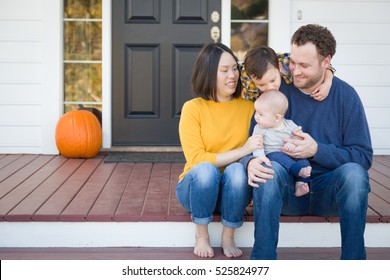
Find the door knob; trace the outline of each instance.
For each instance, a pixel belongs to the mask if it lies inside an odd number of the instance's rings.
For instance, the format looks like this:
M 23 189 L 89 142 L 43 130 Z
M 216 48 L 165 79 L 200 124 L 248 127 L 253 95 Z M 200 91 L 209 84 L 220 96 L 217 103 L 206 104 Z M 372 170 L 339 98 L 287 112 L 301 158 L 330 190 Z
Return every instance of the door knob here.
M 219 27 L 215 26 L 213 26 L 210 30 L 210 36 L 213 41 L 214 39 L 214 42 L 218 42 L 218 40 L 220 37 L 220 31 Z

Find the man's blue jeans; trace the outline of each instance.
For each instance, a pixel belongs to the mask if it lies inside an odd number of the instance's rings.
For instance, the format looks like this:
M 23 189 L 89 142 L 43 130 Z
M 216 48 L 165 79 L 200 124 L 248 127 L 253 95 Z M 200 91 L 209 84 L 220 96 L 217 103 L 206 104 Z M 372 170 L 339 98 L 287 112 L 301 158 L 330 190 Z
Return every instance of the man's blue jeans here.
M 330 172 L 321 172 L 313 168 L 310 184 L 310 193 L 300 197 L 294 196 L 293 178 L 283 167 L 276 162 L 272 162 L 272 167 L 275 172 L 273 180 L 269 180 L 264 184 L 259 184 L 259 188 L 254 189 L 253 195 L 255 226 L 255 241 L 251 256 L 252 259 L 277 259 L 276 249 L 278 240 L 280 215 L 306 215 L 329 216 L 339 216 L 341 232 L 341 259 L 366 259 L 364 240 L 364 235 L 368 202 L 368 194 L 370 189 L 368 172 L 358 164 L 348 163 Z
M 176 195 L 178 200 L 185 209 L 191 213 L 192 219 L 195 224 L 209 224 L 212 219 L 214 211 L 220 211 L 222 216 L 222 224 L 231 228 L 236 228 L 242 225 L 246 208 L 252 197 L 252 187 L 247 184 L 247 174 L 244 166 L 240 163 L 234 163 L 227 166 L 221 176 L 220 171 L 214 164 L 207 162 L 202 162 L 192 168 L 176 186 Z

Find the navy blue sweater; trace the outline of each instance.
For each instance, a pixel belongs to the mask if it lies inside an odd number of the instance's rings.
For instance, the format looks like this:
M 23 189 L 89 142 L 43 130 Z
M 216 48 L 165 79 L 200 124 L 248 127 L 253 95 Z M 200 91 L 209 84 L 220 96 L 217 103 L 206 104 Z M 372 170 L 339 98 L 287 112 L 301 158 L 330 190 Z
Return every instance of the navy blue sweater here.
M 311 135 L 318 144 L 318 151 L 311 160 L 311 164 L 314 170 L 332 170 L 346 163 L 351 162 L 358 163 L 367 170 L 371 167 L 373 152 L 371 142 L 370 133 L 363 105 L 357 93 L 350 85 L 334 76 L 329 95 L 322 101 L 317 101 L 302 92 L 291 84 L 287 85 L 283 80 L 280 89 L 287 97 L 289 102 L 289 109 L 285 117 L 287 119 L 291 119 L 298 125 L 302 126 L 303 131 Z M 246 166 L 253 156 L 247 156 L 240 161 Z M 250 129 L 251 136 L 255 123 L 253 117 Z

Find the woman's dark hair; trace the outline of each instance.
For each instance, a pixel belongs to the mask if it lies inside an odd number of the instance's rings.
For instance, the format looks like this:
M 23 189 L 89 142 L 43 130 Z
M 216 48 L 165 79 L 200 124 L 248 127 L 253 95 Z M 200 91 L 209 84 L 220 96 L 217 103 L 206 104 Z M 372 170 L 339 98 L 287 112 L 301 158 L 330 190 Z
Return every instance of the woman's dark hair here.
M 216 90 L 218 66 L 222 53 L 227 52 L 233 56 L 236 62 L 238 68 L 238 61 L 231 49 L 223 44 L 219 43 L 208 43 L 203 47 L 198 56 L 194 65 L 192 76 L 192 87 L 193 93 L 197 96 L 202 98 L 206 100 L 212 100 L 219 103 Z M 233 98 L 239 98 L 241 93 L 241 88 L 240 75 L 238 81 L 236 90 L 233 95 Z
M 277 56 L 274 50 L 267 46 L 261 46 L 253 49 L 249 51 L 246 55 L 244 62 L 244 67 L 248 75 L 253 76 L 257 79 L 261 79 L 266 72 L 269 68 L 269 64 L 273 66 L 277 69 L 279 69 L 279 61 Z
M 317 50 L 318 54 L 325 58 L 329 55 L 332 57 L 336 54 L 336 41 L 332 33 L 325 27 L 321 26 L 317 24 L 308 24 L 308 25 L 300 27 L 293 35 L 291 40 L 291 44 L 294 45 L 301 46 L 309 42 L 315 45 Z

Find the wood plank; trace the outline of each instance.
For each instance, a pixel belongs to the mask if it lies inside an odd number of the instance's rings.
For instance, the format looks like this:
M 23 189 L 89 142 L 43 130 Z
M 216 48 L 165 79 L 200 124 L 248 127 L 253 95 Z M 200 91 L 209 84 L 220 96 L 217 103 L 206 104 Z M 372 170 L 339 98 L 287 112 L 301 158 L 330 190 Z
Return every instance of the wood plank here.
M 151 171 L 153 167 L 153 163 L 136 163 L 133 169 L 120 202 L 118 208 L 115 213 L 115 221 L 142 221 L 142 213 L 144 208 L 145 200 L 151 175 Z
M 153 220 L 157 217 L 166 217 L 168 213 L 168 207 L 170 183 L 170 171 L 171 163 L 155 163 L 152 168 L 150 180 L 147 193 L 145 199 L 144 207 L 142 213 L 143 219 Z
M 54 172 L 67 161 L 65 158 L 56 156 L 50 161 L 30 177 L 25 180 L 9 193 L 3 197 L 0 201 L 0 214 L 3 218 L 10 211 L 24 199 L 33 191 L 40 185 Z
M 371 169 L 383 174 L 384 175 L 388 177 L 390 176 L 390 167 L 385 164 L 382 163 L 376 160 L 374 160 L 372 165 Z
M 378 162 L 386 166 L 390 169 L 390 156 L 378 155 L 379 156 L 374 156 L 374 162 Z M 389 174 L 388 172 L 387 174 Z
M 169 204 L 167 216 L 167 220 L 170 221 L 184 221 L 186 222 L 191 221 L 191 214 L 184 209 L 179 202 L 176 197 L 176 187 L 178 182 L 178 178 L 179 176 L 183 171 L 184 164 L 180 163 L 173 163 L 171 166 L 171 172 L 169 186 L 170 184 L 169 200 Z
M 378 223 L 382 222 L 382 216 L 381 216 L 371 208 L 370 204 L 367 209 L 366 222 L 369 223 Z
M 89 212 L 102 191 L 107 182 L 112 175 L 113 171 L 116 166 L 116 163 L 106 163 L 102 162 L 97 169 L 93 172 L 91 176 L 74 199 L 71 201 L 64 211 L 60 214 L 59 219 L 62 221 L 85 221 Z
M 82 187 L 87 181 L 102 161 L 104 157 L 98 156 L 91 159 L 85 160 L 74 172 L 52 195 L 33 215 L 33 220 L 38 221 L 59 220 L 59 215 L 72 200 Z
M 13 154 L 11 155 L 3 155 L 5 156 L 0 159 L 0 170 L 7 166 L 11 163 L 17 159 L 22 157 L 24 155 L 20 154 Z
M 9 192 L 35 173 L 43 166 L 50 161 L 53 157 L 54 156 L 48 156 L 40 155 L 34 159 L 22 168 L 17 171 L 4 180 L 0 183 L 0 199 L 4 196 Z
M 112 175 L 95 203 L 87 216 L 87 221 L 113 221 L 115 212 L 120 202 L 130 176 L 135 164 L 133 163 L 118 163 L 115 168 Z
M 381 185 L 390 191 L 390 177 L 387 176 L 382 173 L 379 172 L 373 169 L 370 169 L 369 172 L 370 177 L 371 181 L 374 181 Z
M 11 162 L 10 162 L 0 170 L 0 182 L 2 182 L 3 181 L 16 172 L 21 169 L 36 158 L 39 156 L 37 155 L 25 155 L 18 157 L 10 156 L 11 159 L 15 159 Z
M 0 259 L 3 260 L 201 260 L 197 257 L 193 254 L 193 247 L 166 248 L 150 247 L 111 247 L 109 248 L 0 248 Z M 277 248 L 278 260 L 339 260 L 341 248 L 320 248 L 316 247 L 306 248 Z M 390 260 L 390 248 L 374 248 L 366 247 L 367 256 L 367 260 Z M 228 258 L 224 256 L 221 248 L 214 248 L 215 252 L 215 257 L 209 260 L 250 260 L 251 248 L 241 248 L 243 255 L 238 258 Z
M 7 214 L 6 219 L 9 221 L 31 221 L 33 215 L 40 207 L 73 173 L 84 161 L 83 159 L 69 159 L 37 188 L 25 199 L 20 203 L 11 211 Z
M 390 206 L 390 189 L 387 188 L 383 185 L 376 182 L 378 181 L 370 180 L 371 192 L 372 193 L 380 197 L 389 204 L 389 208 Z
M 372 209 L 381 216 L 381 221 L 384 222 L 390 222 L 390 208 L 388 203 L 383 200 L 383 199 L 372 193 L 370 193 L 368 199 L 370 208 Z

